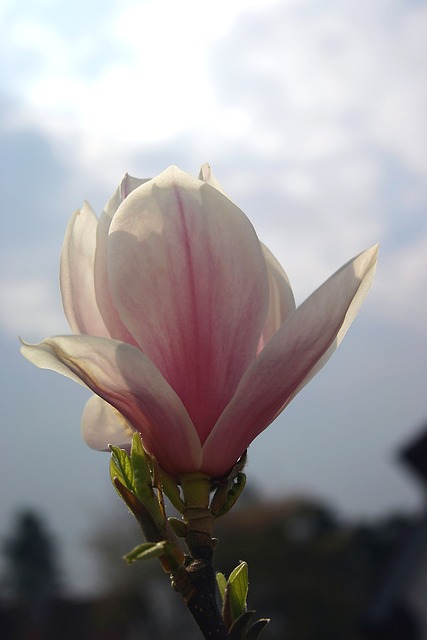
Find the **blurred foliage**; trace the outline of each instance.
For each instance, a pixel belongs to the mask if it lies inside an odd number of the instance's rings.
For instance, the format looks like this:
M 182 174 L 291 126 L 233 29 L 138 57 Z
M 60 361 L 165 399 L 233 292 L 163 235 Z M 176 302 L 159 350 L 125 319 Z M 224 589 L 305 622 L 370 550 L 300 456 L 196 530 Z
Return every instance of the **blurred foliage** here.
M 257 616 L 270 617 L 272 622 L 261 634 L 266 640 L 365 640 L 384 636 L 365 636 L 361 623 L 393 554 L 410 526 L 410 520 L 399 516 L 368 523 L 343 523 L 329 507 L 307 500 L 289 499 L 268 503 L 259 501 L 249 491 L 241 504 L 217 522 L 216 531 L 219 541 L 215 556 L 215 567 L 228 576 L 241 559 L 249 564 L 249 589 L 248 608 L 257 610 Z M 104 590 L 97 598 L 80 601 L 53 597 L 57 573 L 52 546 L 39 521 L 22 520 L 4 546 L 9 562 L 9 577 L 13 576 L 15 593 L 30 593 L 29 584 L 42 585 L 45 579 L 50 585 L 50 613 L 42 634 L 24 635 L 18 622 L 22 617 L 22 605 L 0 602 L 0 637 L 9 640 L 25 640 L 32 638 L 43 640 L 77 638 L 84 640 L 167 640 L 171 639 L 200 640 L 200 633 L 177 596 L 169 586 L 167 577 L 155 560 L 128 566 L 123 559 L 124 554 L 142 541 L 140 531 L 131 515 L 120 505 L 98 526 L 89 543 L 97 558 Z M 403 636 L 395 635 L 400 640 L 409 640 Z
M 274 640 L 364 640 L 366 636 L 362 633 L 361 624 L 391 555 L 407 527 L 405 519 L 391 519 L 383 523 L 348 525 L 341 524 L 330 508 L 306 500 L 287 500 L 269 504 L 257 503 L 230 514 L 229 518 L 218 524 L 217 533 L 220 540 L 216 553 L 216 563 L 227 572 L 238 558 L 247 561 L 250 569 L 249 605 L 272 620 L 264 637 Z
M 410 518 L 395 516 L 373 522 L 342 523 L 330 507 L 303 499 L 287 499 L 271 503 L 261 502 L 249 491 L 239 505 L 216 523 L 215 533 L 220 540 L 215 554 L 215 567 L 227 576 L 241 559 L 248 563 L 250 585 L 248 607 L 257 611 L 257 616 L 271 617 L 271 623 L 261 636 L 268 640 L 368 640 L 361 625 L 391 558 L 411 524 Z M 102 527 L 104 535 L 96 537 L 94 546 L 112 593 L 137 594 L 145 603 L 154 624 L 160 621 L 156 637 L 198 639 L 200 635 L 168 584 L 157 563 L 140 563 L 128 568 L 119 558 L 139 541 L 139 531 L 130 518 L 124 517 Z

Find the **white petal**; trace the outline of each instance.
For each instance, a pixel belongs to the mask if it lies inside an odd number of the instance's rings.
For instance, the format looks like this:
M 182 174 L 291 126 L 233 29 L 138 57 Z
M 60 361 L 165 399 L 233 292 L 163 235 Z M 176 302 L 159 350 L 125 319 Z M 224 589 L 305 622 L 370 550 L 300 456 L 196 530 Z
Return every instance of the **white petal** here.
M 88 203 L 84 203 L 82 209 L 75 212 L 67 227 L 61 255 L 60 268 L 60 284 L 64 311 L 73 333 L 78 333 L 108 337 L 109 333 L 99 311 L 95 295 L 94 268 L 95 252 L 96 248 L 97 218 Z
M 131 443 L 134 431 L 122 414 L 117 411 L 114 407 L 94 394 L 87 402 L 84 409 L 81 423 L 82 435 L 87 445 L 95 450 L 108 451 L 108 445 L 112 444 L 124 448 L 128 448 Z

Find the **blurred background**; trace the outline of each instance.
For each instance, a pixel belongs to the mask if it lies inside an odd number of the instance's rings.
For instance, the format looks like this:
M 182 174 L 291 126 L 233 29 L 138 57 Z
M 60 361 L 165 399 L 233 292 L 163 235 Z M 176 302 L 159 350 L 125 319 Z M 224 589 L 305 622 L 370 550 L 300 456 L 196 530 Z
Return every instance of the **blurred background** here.
M 243 556 L 253 564 L 254 607 L 264 616 L 274 599 L 266 588 L 269 579 L 281 605 L 272 604 L 277 620 L 264 637 L 303 640 L 361 637 L 357 620 L 389 611 L 384 589 L 397 557 L 406 557 L 409 536 L 423 541 L 424 485 L 401 460 L 402 450 L 421 437 L 427 425 L 427 3 L 422 0 L 224 0 L 208 5 L 191 0 L 93 0 L 0 0 L 0 163 L 2 233 L 0 237 L 1 446 L 0 483 L 1 600 L 11 616 L 10 602 L 27 602 L 35 620 L 53 596 L 81 604 L 80 619 L 102 619 L 103 604 L 89 614 L 87 603 L 114 592 L 114 584 L 136 597 L 116 605 L 118 619 L 131 611 L 150 611 L 171 596 L 164 590 L 150 594 L 129 586 L 130 577 L 112 578 L 133 525 L 108 482 L 108 456 L 88 450 L 81 439 L 78 424 L 88 392 L 57 375 L 37 370 L 19 355 L 18 334 L 30 342 L 69 331 L 62 312 L 58 283 L 58 261 L 68 217 L 87 199 L 99 213 L 125 172 L 141 177 L 154 176 L 172 163 L 193 174 L 208 160 L 228 195 L 247 213 L 257 231 L 288 272 L 298 304 L 345 262 L 378 240 L 381 244 L 377 277 L 366 302 L 339 351 L 272 426 L 250 446 L 248 498 L 242 508 L 243 530 L 235 522 L 219 559 L 226 572 Z M 131 629 L 113 636 L 113 620 L 103 621 L 96 637 L 133 638 Z M 402 640 L 420 636 L 406 611 L 396 613 L 407 622 Z M 45 594 L 38 605 L 21 585 L 30 583 Z M 153 615 L 145 637 L 162 637 Z M 271 576 L 275 566 L 290 581 L 278 586 Z M 246 512 L 265 515 L 261 533 Z M 291 622 L 300 610 L 299 620 L 317 620 L 315 629 Z M 32 555 L 45 560 L 28 578 Z M 44 553 L 28 550 L 28 540 L 40 540 Z M 319 620 L 342 620 L 325 631 Z M 233 547 L 232 532 L 244 531 Z M 421 544 L 417 564 L 427 552 Z

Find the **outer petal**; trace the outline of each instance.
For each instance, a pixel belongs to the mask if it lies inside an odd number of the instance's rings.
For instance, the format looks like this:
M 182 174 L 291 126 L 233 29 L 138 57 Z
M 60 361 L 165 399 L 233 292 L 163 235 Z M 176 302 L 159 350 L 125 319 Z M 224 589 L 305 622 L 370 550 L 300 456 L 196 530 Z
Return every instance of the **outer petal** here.
M 157 178 L 135 190 L 119 208 L 111 224 L 109 240 L 109 276 L 115 305 L 123 321 L 142 349 L 156 365 L 184 403 L 203 443 L 236 388 L 243 373 L 254 358 L 266 315 L 268 302 L 267 271 L 259 242 L 251 224 L 241 211 L 213 187 L 171 167 Z
M 80 381 L 100 397 L 116 408 L 126 419 L 133 428 L 140 431 L 144 444 L 148 451 L 156 456 L 161 467 L 172 473 L 195 471 L 200 466 L 201 454 L 200 442 L 188 415 L 180 400 L 153 364 L 137 349 L 125 343 L 98 337 L 80 336 L 61 336 L 47 339 L 38 345 L 24 345 L 21 350 L 24 356 L 37 366 L 53 370 L 74 380 Z
M 97 243 L 95 261 L 95 279 L 96 297 L 99 308 L 112 337 L 127 342 L 131 344 L 136 345 L 135 341 L 123 323 L 116 309 L 111 295 L 110 286 L 108 275 L 107 256 L 107 245 L 108 235 L 112 219 L 121 203 L 127 198 L 132 191 L 150 179 L 140 179 L 132 177 L 126 174 L 120 184 L 116 191 L 105 207 L 100 217 L 97 232 Z
M 75 212 L 67 227 L 61 255 L 60 268 L 60 282 L 64 311 L 73 333 L 81 333 L 108 337 L 109 334 L 98 308 L 95 295 L 94 272 L 94 264 L 96 244 L 97 218 L 88 203 L 84 203 L 82 209 Z
M 245 374 L 236 393 L 219 420 L 203 448 L 202 471 L 213 475 L 220 475 L 227 472 L 253 439 L 266 428 L 295 395 L 321 367 L 339 344 L 363 302 L 373 278 L 376 265 L 377 247 L 373 247 L 358 256 L 339 270 L 303 303 L 286 321 Z
M 281 326 L 289 315 L 295 311 L 295 302 L 292 290 L 287 276 L 279 263 L 267 247 L 262 244 L 262 248 L 268 271 L 269 281 L 269 307 L 267 317 L 258 347 L 258 353 L 263 349 L 265 345 Z
M 93 449 L 102 450 L 108 450 L 108 445 L 112 444 L 126 449 L 131 443 L 134 431 L 124 417 L 112 406 L 94 394 L 88 401 L 85 406 L 81 423 L 83 437 L 87 445 Z

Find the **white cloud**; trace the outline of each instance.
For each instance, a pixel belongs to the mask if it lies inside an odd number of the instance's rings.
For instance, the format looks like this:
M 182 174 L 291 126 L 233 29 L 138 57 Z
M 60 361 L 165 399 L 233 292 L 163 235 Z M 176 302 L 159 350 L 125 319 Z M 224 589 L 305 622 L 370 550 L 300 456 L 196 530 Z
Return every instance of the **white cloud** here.
M 426 110 L 427 9 L 423 4 L 381 3 L 307 0 L 303 2 L 218 2 L 212 12 L 193 0 L 183 2 L 153 1 L 116 3 L 111 11 L 100 14 L 97 28 L 73 35 L 79 47 L 70 46 L 69 36 L 53 22 L 28 16 L 15 21 L 3 45 L 18 56 L 31 54 L 37 63 L 31 76 L 18 74 L 19 89 L 26 105 L 14 116 L 43 128 L 70 165 L 111 191 L 125 170 L 133 170 L 136 155 L 154 157 L 159 149 L 173 163 L 177 150 L 194 172 L 199 161 L 211 160 L 225 189 L 252 219 L 259 233 L 288 268 L 302 299 L 340 264 L 370 244 L 383 239 L 381 261 L 393 265 L 403 290 L 412 255 L 420 255 L 414 239 L 397 252 L 393 247 L 400 233 L 399 215 L 422 216 L 420 204 L 427 196 L 419 184 L 426 169 L 427 131 Z M 420 297 L 416 286 L 405 289 L 406 309 L 417 308 Z M 95 69 L 92 57 L 97 48 L 106 55 Z M 402 183 L 396 187 L 389 164 L 393 163 Z M 385 282 L 378 296 L 385 298 L 391 294 Z M 397 202 L 389 202 L 391 189 Z M 419 274 L 413 281 L 422 287 Z
M 115 12 L 100 12 L 96 28 L 80 37 L 76 33 L 72 44 L 64 31 L 43 16 L 17 17 L 5 34 L 3 45 L 17 65 L 11 79 L 14 89 L 25 102 L 25 106 L 15 112 L 16 124 L 30 123 L 41 126 L 58 142 L 68 144 L 78 160 L 92 166 L 108 153 L 130 154 L 143 146 L 158 145 L 176 135 L 217 120 L 220 110 L 209 79 L 207 53 L 212 43 L 226 35 L 241 12 L 270 5 L 260 0 L 228 2 L 222 0 L 211 10 L 192 0 L 176 3 L 170 0 L 116 3 Z M 231 117 L 228 127 L 234 134 L 237 121 L 241 123 L 240 110 L 226 110 Z M 104 61 L 95 68 L 93 58 L 97 48 L 99 54 L 104 53 Z
M 104 156 L 118 154 L 121 162 L 139 149 L 163 143 L 183 133 L 191 146 L 199 140 L 206 145 L 236 140 L 245 153 L 279 163 L 317 163 L 327 158 L 359 155 L 376 146 L 396 156 L 414 172 L 426 170 L 427 128 L 425 117 L 427 93 L 425 78 L 427 10 L 423 5 L 403 5 L 397 0 L 387 3 L 350 2 L 345 4 L 332 0 L 328 2 L 218 2 L 212 11 L 192 0 L 180 3 L 153 0 L 142 3 L 116 4 L 113 13 L 100 13 L 97 28 L 70 43 L 54 24 L 22 18 L 12 26 L 4 44 L 21 56 L 25 52 L 39 61 L 20 87 L 28 105 L 21 117 L 37 121 L 57 139 L 66 140 L 86 166 L 96 166 Z M 104 53 L 104 63 L 93 68 L 93 52 Z
M 413 169 L 425 169 L 426 109 L 427 87 L 425 81 L 427 45 L 427 12 L 424 6 L 403 6 L 398 0 L 379 6 L 365 1 L 348 3 L 333 2 L 310 4 L 310 10 L 303 10 L 300 5 L 281 4 L 255 19 L 248 16 L 239 23 L 237 32 L 226 42 L 222 57 L 223 65 L 218 74 L 218 88 L 223 90 L 223 101 L 240 104 L 243 100 L 256 121 L 250 143 L 254 151 L 262 151 L 266 141 L 275 138 L 280 157 L 295 161 L 309 161 L 370 145 L 377 145 L 396 154 Z M 267 153 L 272 151 L 267 143 Z

